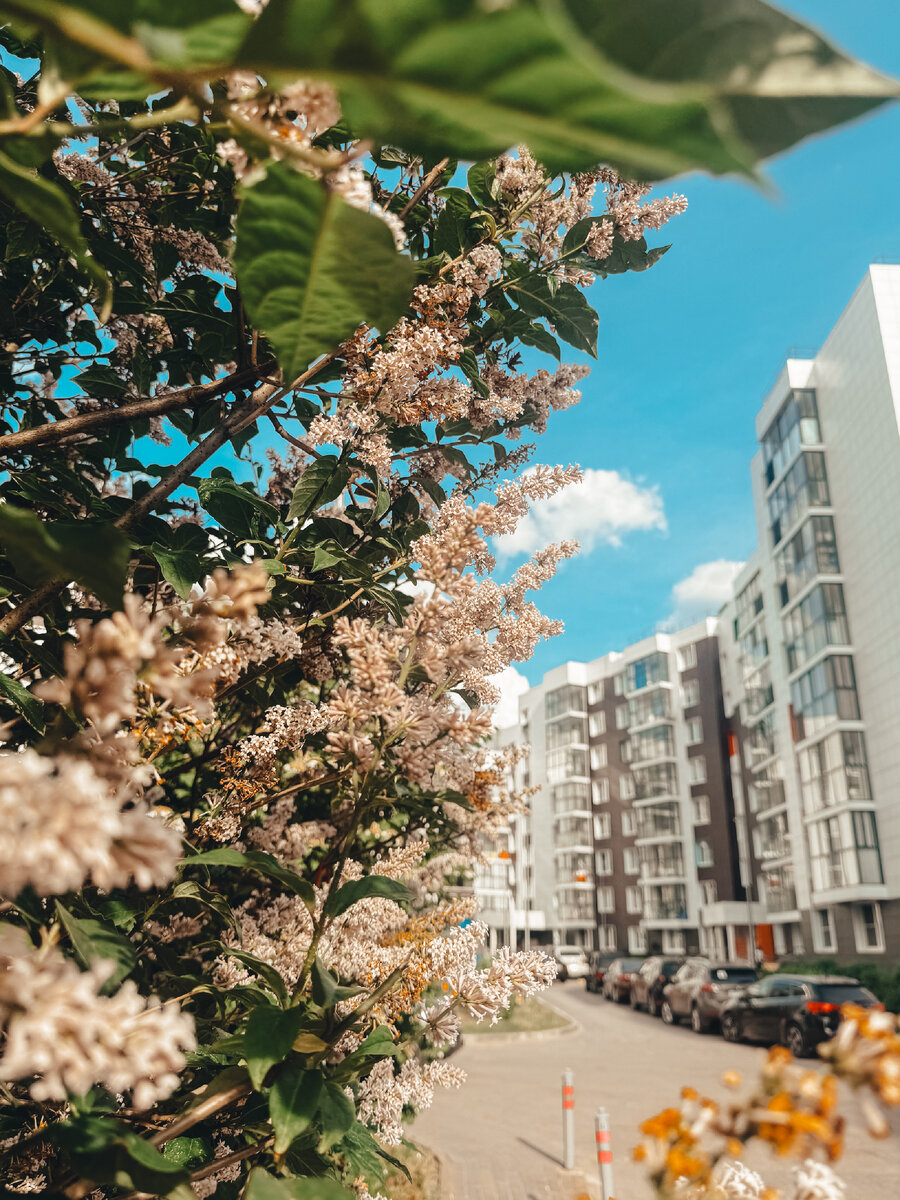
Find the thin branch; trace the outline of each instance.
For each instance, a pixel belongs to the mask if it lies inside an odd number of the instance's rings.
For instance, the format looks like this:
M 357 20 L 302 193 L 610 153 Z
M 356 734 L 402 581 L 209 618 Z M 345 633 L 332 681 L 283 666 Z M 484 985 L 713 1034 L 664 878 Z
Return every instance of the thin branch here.
M 164 413 L 203 402 L 244 386 L 252 380 L 264 376 L 276 367 L 275 360 L 269 360 L 260 368 L 249 367 L 221 379 L 158 396 L 146 398 L 110 409 L 81 414 L 0 436 L 0 453 L 58 441 L 76 434 L 87 432 L 109 425 Z
M 417 189 L 399 213 L 399 217 L 402 221 L 423 197 L 431 190 L 446 168 L 449 162 L 449 158 L 443 158 L 426 175 Z
M 153 1145 L 158 1147 L 179 1136 L 187 1130 L 247 1095 L 253 1090 L 251 1079 L 247 1079 L 222 1092 L 217 1092 L 192 1107 L 188 1111 L 155 1134 L 150 1140 Z
M 266 414 L 267 418 L 284 440 L 297 447 L 315 458 L 320 458 L 324 456 L 309 443 L 290 434 L 283 426 L 276 415 L 270 411 Z

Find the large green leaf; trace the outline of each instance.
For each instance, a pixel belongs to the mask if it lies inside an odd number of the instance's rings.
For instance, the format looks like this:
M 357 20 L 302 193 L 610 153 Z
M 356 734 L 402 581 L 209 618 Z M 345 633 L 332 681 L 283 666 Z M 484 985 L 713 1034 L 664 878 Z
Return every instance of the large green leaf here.
M 4 673 L 0 672 L 0 695 L 20 713 L 36 732 L 43 733 L 45 727 L 44 710 L 44 704 L 19 682 Z
M 56 907 L 58 915 L 70 938 L 77 957 L 86 968 L 96 960 L 112 960 L 115 964 L 115 969 L 104 984 L 103 991 L 109 993 L 114 992 L 136 965 L 137 955 L 134 947 L 130 941 L 104 922 L 90 918 L 77 918 L 57 900 Z
M 311 514 L 317 507 L 335 500 L 340 496 L 350 479 L 350 471 L 333 455 L 323 455 L 305 468 L 294 489 L 288 513 L 288 520 L 298 519 L 303 520 Z
M 534 318 L 546 318 L 554 328 L 559 337 L 571 345 L 596 357 L 598 329 L 598 317 L 580 290 L 571 284 L 552 280 L 546 275 L 535 272 L 512 279 L 506 289 L 507 295 L 516 302 L 527 315 Z
M 0 504 L 0 547 L 10 558 L 16 570 L 28 584 L 38 585 L 55 578 L 78 580 L 112 608 L 120 607 L 131 550 L 129 541 L 113 526 L 93 521 L 42 522 L 34 513 L 8 504 Z
M 339 1086 L 332 1082 L 327 1082 L 322 1091 L 319 1102 L 319 1117 L 322 1129 L 322 1135 L 320 1141 L 320 1151 L 324 1152 L 341 1139 L 356 1120 L 356 1112 L 354 1104 Z
M 838 50 L 812 28 L 761 0 L 630 0 L 625 4 L 594 0 L 542 0 L 547 10 L 564 19 L 580 47 L 584 61 L 599 79 L 608 77 L 611 63 L 649 82 L 705 92 L 712 125 L 735 136 L 758 159 L 781 151 L 806 137 L 853 118 L 900 94 L 898 83 Z
M 251 1012 L 243 1041 L 243 1053 L 254 1088 L 260 1088 L 266 1075 L 272 1066 L 283 1061 L 289 1052 L 306 1018 L 304 1010 L 298 1007 L 281 1010 L 271 1006 L 259 1006 Z
M 304 1070 L 293 1064 L 288 1064 L 278 1075 L 272 1085 L 269 1095 L 269 1109 L 275 1134 L 274 1148 L 277 1155 L 283 1153 L 297 1136 L 308 1128 L 317 1110 L 323 1082 L 322 1075 L 318 1072 Z
M 322 1177 L 288 1178 L 277 1178 L 259 1167 L 254 1167 L 250 1172 L 247 1183 L 242 1194 L 242 1200 L 354 1200 L 356 1193 L 345 1188 L 333 1179 Z
M 201 505 L 221 526 L 243 537 L 253 537 L 259 533 L 258 526 L 264 527 L 278 521 L 278 510 L 248 488 L 242 486 L 224 473 L 202 480 L 196 485 Z
M 399 881 L 380 875 L 369 875 L 357 880 L 352 880 L 329 894 L 324 910 L 333 917 L 340 915 L 360 900 L 373 897 L 385 898 L 399 902 L 408 900 L 410 896 L 408 888 Z
M 298 172 L 292 164 L 283 162 L 270 165 L 264 178 L 244 194 L 238 221 L 234 261 L 242 299 L 253 321 L 269 337 L 287 379 L 297 378 L 314 359 L 333 350 L 364 321 L 385 333 L 405 311 L 415 282 L 411 260 L 397 253 L 392 235 L 383 221 L 346 203 L 340 196 Z
M 261 851 L 249 851 L 244 853 L 228 847 L 223 847 L 194 855 L 184 860 L 182 866 L 205 865 L 234 866 L 250 870 L 276 881 L 302 899 L 311 912 L 315 907 L 315 892 L 311 883 L 287 868 L 282 867 L 273 856 Z

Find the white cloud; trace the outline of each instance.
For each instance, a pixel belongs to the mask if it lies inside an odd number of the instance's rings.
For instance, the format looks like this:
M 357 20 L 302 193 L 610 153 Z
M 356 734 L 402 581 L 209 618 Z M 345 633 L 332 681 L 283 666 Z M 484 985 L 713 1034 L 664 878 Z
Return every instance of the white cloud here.
M 619 547 L 623 534 L 640 530 L 667 529 L 663 503 L 656 486 L 644 487 L 625 478 L 616 471 L 586 469 L 582 480 L 565 488 L 550 498 L 536 502 L 514 532 L 494 538 L 494 549 L 499 559 L 530 555 L 551 543 L 575 538 L 586 552 L 600 542 Z
M 496 729 L 504 729 L 519 723 L 518 698 L 529 689 L 529 682 L 515 667 L 509 666 L 490 678 L 491 682 L 499 688 L 501 695 L 492 715 L 492 723 Z
M 699 565 L 689 575 L 674 586 L 671 593 L 672 613 L 657 626 L 661 630 L 676 630 L 695 623 L 706 617 L 715 615 L 719 609 L 731 596 L 733 581 L 744 563 L 720 559 Z

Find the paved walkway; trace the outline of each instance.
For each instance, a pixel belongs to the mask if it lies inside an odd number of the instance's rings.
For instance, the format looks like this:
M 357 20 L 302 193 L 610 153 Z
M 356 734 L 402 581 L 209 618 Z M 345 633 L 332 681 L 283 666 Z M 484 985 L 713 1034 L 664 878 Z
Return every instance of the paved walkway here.
M 660 1022 L 588 994 L 578 980 L 552 988 L 551 1002 L 582 1025 L 579 1032 L 515 1042 L 470 1036 L 452 1061 L 470 1076 L 462 1090 L 438 1094 L 433 1107 L 417 1119 L 410 1136 L 438 1152 L 444 1164 L 442 1200 L 566 1200 L 597 1195 L 592 1115 L 600 1104 L 610 1112 L 617 1200 L 649 1200 L 650 1192 L 643 1173 L 630 1157 L 640 1121 L 678 1100 L 681 1085 L 689 1083 L 714 1096 L 722 1096 L 721 1075 L 730 1066 L 752 1077 L 764 1053 L 756 1047 L 726 1045 L 718 1036 L 699 1037 L 686 1028 L 667 1029 Z M 848 1200 L 897 1200 L 900 1195 L 900 1119 L 893 1140 L 875 1142 L 864 1133 L 859 1118 L 850 1111 L 849 1151 L 839 1169 L 848 1186 Z M 561 1170 L 561 1074 L 566 1067 L 574 1068 L 576 1079 L 577 1172 Z M 769 1160 L 761 1149 L 759 1157 L 748 1161 L 764 1170 L 767 1181 L 792 1194 L 789 1166 Z

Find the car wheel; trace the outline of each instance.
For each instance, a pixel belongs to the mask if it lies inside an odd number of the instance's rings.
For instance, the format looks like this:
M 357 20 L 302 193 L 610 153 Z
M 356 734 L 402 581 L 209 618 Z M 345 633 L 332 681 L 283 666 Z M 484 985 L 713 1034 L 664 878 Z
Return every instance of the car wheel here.
M 663 1000 L 661 1007 L 661 1018 L 664 1024 L 673 1026 L 678 1023 L 678 1019 L 668 1000 Z
M 629 1000 L 630 1006 L 634 1011 L 638 1011 L 640 1007 L 635 994 L 634 989 L 632 989 L 629 994 Z
M 787 1028 L 785 1034 L 784 1043 L 794 1056 L 796 1058 L 802 1058 L 807 1055 L 808 1049 L 803 1031 L 798 1025 L 791 1023 Z
M 647 1007 L 647 1011 L 650 1016 L 658 1018 L 660 1014 L 658 1001 L 651 995 L 648 995 Z
M 736 1043 L 743 1040 L 743 1035 L 740 1018 L 736 1014 L 728 1012 L 723 1015 L 721 1023 L 723 1036 L 726 1041 Z
M 708 1023 L 701 1013 L 697 1005 L 693 1005 L 691 1011 L 691 1029 L 697 1034 L 705 1034 L 709 1029 Z

